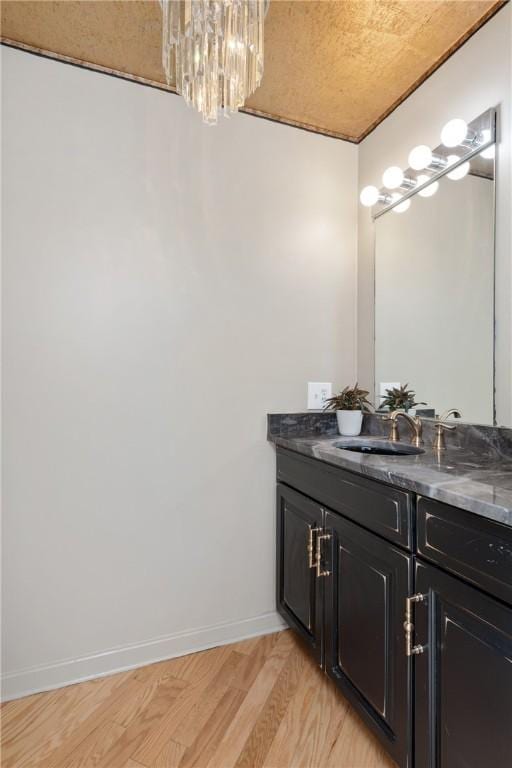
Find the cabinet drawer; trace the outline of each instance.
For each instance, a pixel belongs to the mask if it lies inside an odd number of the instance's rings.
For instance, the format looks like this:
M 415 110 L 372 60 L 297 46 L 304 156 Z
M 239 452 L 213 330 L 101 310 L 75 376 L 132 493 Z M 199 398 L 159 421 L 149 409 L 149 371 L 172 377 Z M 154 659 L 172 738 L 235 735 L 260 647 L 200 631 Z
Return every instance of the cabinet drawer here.
M 419 497 L 417 508 L 417 550 L 419 555 L 458 575 L 498 598 L 512 605 L 512 528 L 477 516 L 473 514 L 424 497 Z
M 406 548 L 411 548 L 411 528 L 412 494 L 360 476 L 317 460 L 309 458 L 285 449 L 277 449 L 277 480 L 301 491 L 305 494 L 385 538 Z

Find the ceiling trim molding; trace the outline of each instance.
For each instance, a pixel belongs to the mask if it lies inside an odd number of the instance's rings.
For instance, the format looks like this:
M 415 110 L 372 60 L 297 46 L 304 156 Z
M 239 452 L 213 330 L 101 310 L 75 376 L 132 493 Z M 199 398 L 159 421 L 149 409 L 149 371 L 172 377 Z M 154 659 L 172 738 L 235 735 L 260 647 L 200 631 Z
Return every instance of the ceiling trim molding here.
M 355 144 L 359 143 L 360 139 L 349 136 L 345 134 L 298 121 L 288 118 L 275 115 L 269 113 L 244 106 L 239 111 L 250 115 L 286 125 L 292 127 L 322 135 Z
M 149 79 L 68 56 L 0 36 L 0 45 L 20 50 L 38 56 L 102 74 L 125 80 L 129 82 L 167 92 L 173 95 L 178 95 L 176 88 L 161 82 Z M 357 144 L 359 140 L 341 133 L 285 118 L 244 106 L 239 112 L 252 116 L 328 137 Z
M 21 50 L 31 54 L 63 63 L 104 74 L 171 93 L 177 96 L 177 92 L 175 88 L 164 83 L 110 68 L 83 60 L 57 53 L 31 45 L 0 36 L 0 44 L 4 46 Z

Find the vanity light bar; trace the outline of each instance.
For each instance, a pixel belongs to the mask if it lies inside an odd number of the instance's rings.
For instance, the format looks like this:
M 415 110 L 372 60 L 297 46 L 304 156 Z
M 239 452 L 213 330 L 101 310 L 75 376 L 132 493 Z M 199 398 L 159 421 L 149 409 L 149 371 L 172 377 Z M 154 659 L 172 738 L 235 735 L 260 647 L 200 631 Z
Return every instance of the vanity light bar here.
M 470 168 L 469 160 L 479 153 L 486 159 L 494 157 L 494 146 L 496 134 L 496 109 L 490 108 L 469 124 L 460 118 L 455 118 L 446 123 L 441 132 L 441 143 L 434 151 L 426 145 L 419 145 L 413 148 L 409 154 L 409 167 L 405 172 L 398 166 L 392 166 L 386 169 L 382 177 L 383 188 L 379 189 L 372 185 L 364 187 L 360 194 L 360 203 L 366 207 L 381 206 L 372 213 L 374 219 L 386 212 L 392 209 L 398 213 L 407 210 L 410 204 L 410 198 L 417 193 L 424 197 L 431 197 L 439 188 L 438 179 L 445 175 L 453 181 L 463 178 L 468 172 Z

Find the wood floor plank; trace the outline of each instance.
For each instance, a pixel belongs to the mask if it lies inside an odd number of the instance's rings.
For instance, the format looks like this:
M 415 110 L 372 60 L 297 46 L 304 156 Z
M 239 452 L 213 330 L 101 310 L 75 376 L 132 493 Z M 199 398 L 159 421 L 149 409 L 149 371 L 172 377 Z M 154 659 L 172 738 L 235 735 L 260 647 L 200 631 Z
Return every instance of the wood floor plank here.
M 238 689 L 230 688 L 226 692 L 204 727 L 199 733 L 193 744 L 186 750 L 178 768 L 205 768 L 218 746 L 231 722 L 242 705 L 246 694 Z
M 170 708 L 168 712 L 156 728 L 150 732 L 132 757 L 139 762 L 146 766 L 152 766 L 161 751 L 172 738 L 174 732 L 183 720 L 188 717 L 210 682 L 216 675 L 232 651 L 229 646 L 222 646 L 200 654 L 193 654 L 194 657 L 202 656 L 202 659 L 186 657 L 189 663 L 180 670 L 185 680 L 190 680 L 190 685 Z M 192 674 L 198 675 L 193 678 Z
M 186 749 L 186 747 L 171 740 L 159 754 L 155 762 L 151 768 L 178 768 L 182 759 L 184 753 Z M 139 762 L 137 765 L 141 765 Z
M 2 706 L 1 768 L 396 768 L 377 741 L 289 630 L 270 636 L 252 639 L 148 666 L 128 672 L 9 702 Z
M 229 655 L 234 650 L 230 644 L 213 648 L 208 651 L 189 654 L 178 659 L 178 664 L 175 671 L 175 676 L 186 681 L 192 682 L 196 685 L 200 685 L 204 678 L 207 678 L 209 683 L 212 663 L 218 669 Z
M 62 765 L 62 768 L 93 768 L 98 765 L 104 755 L 111 747 L 114 743 L 120 739 L 123 734 L 125 729 L 116 723 L 107 721 L 94 730 L 77 748 Z
M 36 713 L 35 719 L 23 718 L 22 730 L 16 738 L 12 734 L 2 742 L 2 768 L 51 768 L 54 753 L 58 754 L 57 760 L 62 761 L 90 733 L 99 725 L 112 718 L 104 715 L 113 701 L 121 700 L 127 691 L 131 681 L 129 672 L 67 687 L 57 692 L 61 696 L 49 696 L 47 706 Z M 83 725 L 91 721 L 91 727 L 82 732 Z
M 275 684 L 259 716 L 254 724 L 251 732 L 245 744 L 236 761 L 236 768 L 261 768 L 276 733 L 287 709 L 290 701 L 296 691 L 305 663 L 304 653 L 299 649 L 292 649 L 287 661 L 279 675 Z
M 61 768 L 63 764 L 77 747 L 100 725 L 107 721 L 114 720 L 117 712 L 127 698 L 135 695 L 139 685 L 131 676 L 97 707 L 93 711 L 88 717 L 77 722 L 69 733 L 61 734 L 50 754 L 39 764 L 37 768 Z
M 172 734 L 172 740 L 187 747 L 192 745 L 200 732 L 209 720 L 225 694 L 230 687 L 241 661 L 246 658 L 237 652 L 231 652 L 215 676 L 206 687 L 188 716 L 179 723 Z
M 274 634 L 261 637 L 258 643 L 253 644 L 251 653 L 236 651 L 242 653 L 243 657 L 231 685 L 244 691 L 248 691 L 254 682 L 279 638 L 280 632 Z
M 277 641 L 282 633 L 283 632 L 277 632 L 269 635 L 259 636 L 231 644 L 231 649 L 246 655 L 252 655 L 261 648 L 266 648 L 267 652 L 270 652 L 273 646 Z
M 300 732 L 294 737 L 295 747 L 290 763 L 296 768 L 308 768 L 312 766 L 324 766 L 332 750 L 340 732 L 348 711 L 348 705 L 345 699 L 339 695 L 334 686 L 323 674 L 316 674 L 314 685 L 315 689 L 309 708 L 302 716 Z
M 179 679 L 170 674 L 177 667 L 172 663 L 167 664 L 163 662 L 137 669 L 134 673 L 133 677 L 139 685 L 136 695 L 126 699 L 119 710 L 114 717 L 114 721 L 125 727 L 127 727 L 140 715 L 154 695 L 159 685 L 170 679 Z
M 148 682 L 150 680 L 158 679 L 162 680 L 171 677 L 178 677 L 177 673 L 182 663 L 182 657 L 170 659 L 142 666 L 134 670 L 134 678 L 142 683 Z
M 349 705 L 346 716 L 337 739 L 326 763 L 325 768 L 340 768 L 340 766 L 357 766 L 357 768 L 396 768 L 396 764 L 388 757 L 373 734 L 366 728 L 359 717 Z M 363 733 L 366 738 L 361 738 Z
M 105 754 L 98 764 L 98 768 L 123 768 L 129 758 L 133 756 L 150 731 L 155 727 L 166 714 L 174 702 L 180 695 L 187 685 L 185 681 L 173 677 L 160 682 L 154 694 L 140 714 L 138 718 L 127 727 L 122 735 Z
M 99 678 L 45 693 L 38 694 L 11 702 L 5 704 L 2 711 L 2 744 L 6 745 L 15 740 L 21 734 L 28 730 L 32 731 L 43 723 L 49 732 L 54 721 L 61 723 L 61 712 L 65 715 L 67 711 L 79 716 L 81 712 L 88 714 L 91 706 L 94 707 L 110 694 L 112 690 L 118 686 L 129 677 L 129 672 L 103 678 Z M 28 702 L 28 706 L 23 708 L 23 702 Z
M 305 663 L 301 679 L 287 709 L 264 761 L 264 768 L 284 768 L 292 765 L 292 758 L 295 751 L 296 739 L 300 736 L 302 719 L 306 716 L 316 691 L 317 686 L 323 682 L 321 672 L 313 663 Z
M 38 708 L 44 708 L 51 696 L 58 697 L 60 691 L 51 691 L 53 692 L 35 694 L 11 701 L 2 703 L 0 707 L 0 716 L 1 730 L 4 738 L 8 732 L 14 721 L 19 721 L 28 714 L 31 709 L 33 711 Z
M 297 644 L 290 633 L 283 633 L 277 642 L 247 695 L 214 754 L 208 764 L 208 768 L 233 768 L 250 734 L 251 730 L 275 684 L 278 677 L 290 654 Z
M 156 681 L 145 684 L 141 684 L 138 680 L 134 680 L 134 686 L 132 695 L 121 702 L 117 711 L 113 715 L 114 722 L 125 728 L 129 726 L 133 721 L 137 719 L 148 705 L 150 700 L 155 694 L 160 682 Z

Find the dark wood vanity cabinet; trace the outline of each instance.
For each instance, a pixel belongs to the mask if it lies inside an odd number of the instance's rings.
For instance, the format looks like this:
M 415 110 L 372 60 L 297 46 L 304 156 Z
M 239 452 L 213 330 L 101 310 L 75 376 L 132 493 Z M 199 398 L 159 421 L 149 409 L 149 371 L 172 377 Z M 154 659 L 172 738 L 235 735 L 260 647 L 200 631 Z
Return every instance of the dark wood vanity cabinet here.
M 425 596 L 423 602 L 415 604 L 415 642 L 425 649 L 415 657 L 415 768 L 509 768 L 512 764 L 512 609 L 487 595 L 434 567 L 418 560 L 416 564 L 415 591 Z
M 277 493 L 277 602 L 279 612 L 308 645 L 317 660 L 335 684 L 354 705 L 400 766 L 408 766 L 411 752 L 410 661 L 405 654 L 403 619 L 405 599 L 410 592 L 412 581 L 412 555 L 285 484 L 279 482 Z M 380 490 L 387 487 L 344 472 L 332 478 L 338 501 L 353 514 L 357 514 L 357 503 L 364 505 L 369 521 L 373 512 L 376 527 L 389 529 L 390 535 L 408 542 L 407 494 L 389 487 L 389 497 Z M 304 491 L 303 458 L 285 454 L 279 462 L 279 470 Z M 320 485 L 325 477 L 322 464 L 312 461 L 310 481 L 319 470 L 317 481 Z M 314 494 L 323 496 L 315 483 Z
M 325 671 L 343 693 L 356 707 L 368 724 L 386 745 L 389 753 L 401 765 L 408 765 L 407 757 L 410 752 L 411 720 L 410 715 L 410 661 L 405 654 L 403 615 L 405 600 L 410 591 L 412 557 L 401 550 L 335 513 L 325 512 L 325 529 L 331 537 L 328 556 L 325 564 L 331 575 L 325 579 L 324 625 L 325 641 Z
M 512 602 L 509 598 L 512 584 L 512 529 L 460 510 L 325 464 L 278 448 L 277 602 L 280 613 L 307 644 L 318 663 L 363 717 L 400 768 L 508 768 L 512 765 Z M 411 597 L 411 619 L 410 635 L 407 639 L 404 624 L 407 598 Z M 357 518 L 357 503 L 361 505 L 361 524 Z

